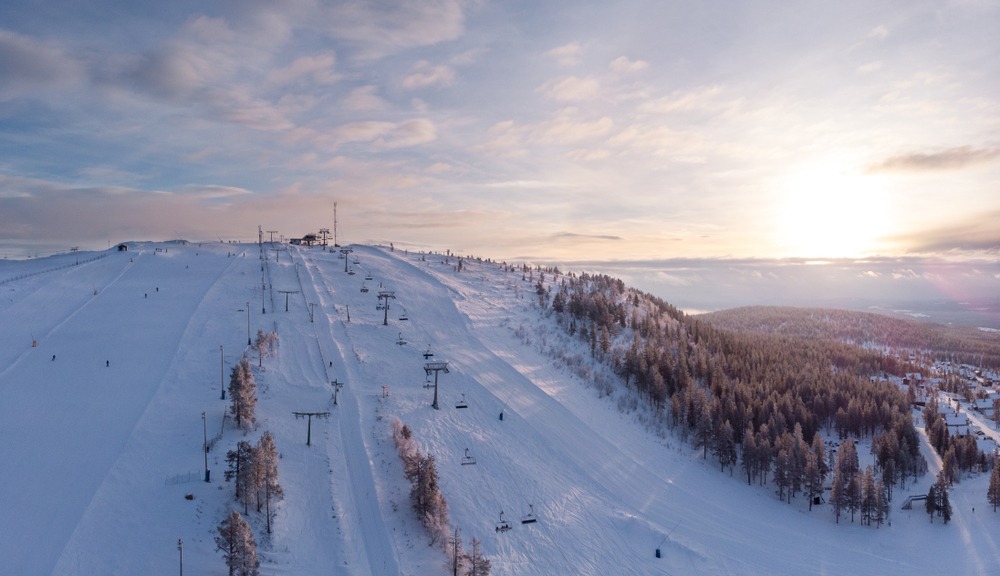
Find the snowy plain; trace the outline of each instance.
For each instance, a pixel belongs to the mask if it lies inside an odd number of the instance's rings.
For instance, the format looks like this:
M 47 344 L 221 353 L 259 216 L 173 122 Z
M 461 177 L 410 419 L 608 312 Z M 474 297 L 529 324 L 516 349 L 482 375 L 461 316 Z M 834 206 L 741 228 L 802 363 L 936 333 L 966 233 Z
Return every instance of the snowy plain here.
M 213 540 L 220 520 L 238 505 L 224 476 L 226 450 L 269 429 L 282 456 L 278 473 L 285 492 L 271 536 L 265 534 L 261 515 L 247 517 L 257 534 L 262 574 L 422 575 L 447 573 L 442 549 L 431 544 L 407 503 L 408 486 L 392 443 L 389 423 L 397 417 L 412 428 L 420 449 L 435 456 L 453 528 L 459 527 L 463 541 L 479 538 L 496 574 L 776 574 L 1000 574 L 1000 517 L 986 504 L 986 476 L 966 478 L 951 493 L 955 512 L 951 524 L 931 523 L 921 508 L 899 509 L 907 494 L 926 492 L 931 474 L 894 495 L 890 524 L 877 529 L 842 518 L 838 525 L 827 505 L 808 510 L 803 497 L 784 505 L 770 487 L 749 486 L 673 435 L 653 435 L 630 414 L 514 334 L 553 322 L 539 315 L 529 281 L 494 264 L 466 259 L 459 273 L 456 259 L 359 245 L 346 257 L 316 248 L 265 245 L 268 260 L 262 263 L 256 244 L 137 243 L 127 252 L 75 253 L 0 265 L 0 575 L 175 574 L 181 562 L 189 574 L 227 574 Z M 277 355 L 255 360 L 258 396 L 256 429 L 245 435 L 226 420 L 221 390 L 257 329 L 278 331 Z M 450 368 L 439 376 L 439 410 L 433 410 L 424 365 L 427 350 Z M 212 482 L 204 482 L 204 439 L 221 436 L 207 455 Z M 292 412 L 330 412 L 329 418 L 314 417 L 307 447 L 307 422 Z M 394 291 L 388 311 L 376 309 L 378 290 Z M 514 529 L 501 534 L 494 530 L 502 512 Z M 519 522 L 533 506 L 537 523 Z M 333 404 L 333 380 L 343 384 Z M 939 464 L 927 451 L 932 474 Z M 461 464 L 467 452 L 477 464 Z

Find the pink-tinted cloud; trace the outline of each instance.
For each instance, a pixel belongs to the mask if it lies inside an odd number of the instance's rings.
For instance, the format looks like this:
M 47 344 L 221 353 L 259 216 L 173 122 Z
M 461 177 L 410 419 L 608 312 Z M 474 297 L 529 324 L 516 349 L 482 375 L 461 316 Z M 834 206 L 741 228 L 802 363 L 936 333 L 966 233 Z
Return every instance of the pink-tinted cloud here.
M 969 146 L 961 146 L 930 153 L 908 153 L 890 157 L 868 166 L 866 171 L 870 173 L 903 172 L 913 172 L 954 170 L 966 168 L 994 161 L 1000 158 L 1000 148 L 976 148 Z

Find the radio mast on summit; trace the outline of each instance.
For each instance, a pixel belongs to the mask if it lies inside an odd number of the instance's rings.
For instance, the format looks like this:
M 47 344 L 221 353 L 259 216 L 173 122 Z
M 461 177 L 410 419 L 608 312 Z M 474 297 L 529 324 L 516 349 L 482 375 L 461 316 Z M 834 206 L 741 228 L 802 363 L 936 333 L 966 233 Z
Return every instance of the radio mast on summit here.
M 337 202 L 334 202 L 334 230 L 333 228 L 334 236 L 334 246 L 339 248 L 339 244 L 337 238 Z

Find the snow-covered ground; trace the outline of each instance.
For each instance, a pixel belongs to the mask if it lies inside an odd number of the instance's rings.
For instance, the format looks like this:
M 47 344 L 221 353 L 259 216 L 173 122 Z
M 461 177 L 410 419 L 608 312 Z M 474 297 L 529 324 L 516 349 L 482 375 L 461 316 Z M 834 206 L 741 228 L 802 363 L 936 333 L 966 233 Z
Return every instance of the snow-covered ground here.
M 183 567 L 191 574 L 227 574 L 214 540 L 217 525 L 235 504 L 232 484 L 224 481 L 225 455 L 244 435 L 222 420 L 228 403 L 219 397 L 233 365 L 247 349 L 247 305 L 251 329 L 277 330 L 278 352 L 258 372 L 258 423 L 250 441 L 269 429 L 281 454 L 280 473 L 285 495 L 269 539 L 258 514 L 248 516 L 258 536 L 263 574 L 446 574 L 444 553 L 429 543 L 407 503 L 408 486 L 390 437 L 390 421 L 398 417 L 412 428 L 421 449 L 435 456 L 453 527 L 480 539 L 496 574 L 1000 574 L 1000 517 L 986 504 L 986 475 L 967 479 L 953 489 L 953 523 L 930 522 L 922 509 L 899 510 L 909 491 L 895 491 L 890 524 L 877 529 L 835 520 L 829 508 L 780 503 L 769 487 L 749 487 L 676 438 L 658 438 L 618 411 L 617 405 L 514 336 L 514 328 L 542 321 L 533 307 L 530 284 L 494 265 L 465 260 L 462 273 L 443 258 L 355 245 L 347 260 L 317 248 L 282 247 L 263 267 L 255 244 L 134 244 L 129 252 L 83 253 L 36 261 L 0 263 L 0 575 L 172 574 L 179 568 L 178 539 L 183 539 Z M 439 374 L 439 410 L 433 410 L 423 367 L 428 348 L 450 369 Z M 208 437 L 223 434 L 208 456 L 212 482 L 204 482 L 203 413 Z M 330 417 L 312 419 L 311 446 L 306 446 L 307 422 L 292 413 L 330 411 Z M 386 327 L 376 293 L 393 290 Z M 501 512 L 514 528 L 505 534 L 494 531 Z M 927 491 L 931 475 L 917 481 L 912 493 Z M 539 522 L 519 522 L 532 505 Z M 344 383 L 333 405 L 331 381 Z M 466 449 L 478 463 L 461 465 Z M 468 409 L 454 408 L 464 393 Z

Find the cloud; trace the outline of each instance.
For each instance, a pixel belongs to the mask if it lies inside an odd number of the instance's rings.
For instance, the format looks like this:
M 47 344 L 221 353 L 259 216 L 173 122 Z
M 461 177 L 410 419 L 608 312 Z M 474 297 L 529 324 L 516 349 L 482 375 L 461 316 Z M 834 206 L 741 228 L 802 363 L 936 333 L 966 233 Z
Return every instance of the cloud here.
M 607 134 L 614 128 L 614 122 L 608 115 L 591 121 L 581 120 L 578 116 L 578 110 L 574 108 L 568 108 L 559 112 L 556 117 L 551 120 L 541 123 L 534 132 L 538 139 L 544 143 L 567 144 L 574 144 Z
M 652 113 L 669 113 L 699 109 L 707 109 L 714 105 L 715 97 L 722 93 L 722 87 L 715 85 L 711 85 L 684 92 L 675 92 L 668 96 L 646 102 L 640 106 L 640 111 Z
M 273 84 L 284 85 L 309 79 L 318 84 L 327 85 L 337 82 L 339 75 L 334 72 L 334 66 L 336 61 L 334 53 L 325 53 L 316 55 L 299 57 L 286 67 L 273 70 L 268 73 L 268 81 Z
M 412 67 L 412 73 L 408 75 L 403 79 L 402 83 L 403 87 L 411 90 L 433 86 L 445 86 L 450 84 L 454 79 L 454 71 L 450 67 L 442 65 L 433 66 L 428 61 L 419 61 Z
M 558 101 L 579 101 L 592 99 L 600 92 L 600 85 L 598 81 L 591 77 L 584 77 L 568 76 L 549 80 L 539 87 L 538 91 L 542 93 L 550 99 Z
M 911 252 L 922 253 L 938 253 L 958 251 L 983 251 L 1000 255 L 1000 227 L 996 226 L 1000 219 L 1000 210 L 987 211 L 952 225 L 930 230 L 919 231 L 892 239 L 909 248 Z
M 213 200 L 250 195 L 253 193 L 243 188 L 231 186 L 217 185 L 190 184 L 183 187 L 182 193 L 205 200 Z
M 648 62 L 641 60 L 631 60 L 624 56 L 621 56 L 612 61 L 609 65 L 612 71 L 618 74 L 623 74 L 635 72 L 643 70 L 649 66 Z
M 583 48 L 578 42 L 575 42 L 554 48 L 545 53 L 545 56 L 555 58 L 562 66 L 573 66 L 581 63 L 582 59 Z
M 552 238 L 556 240 L 596 240 L 619 241 L 624 239 L 621 236 L 613 235 L 589 234 L 585 234 L 569 232 L 558 232 L 552 235 Z
M 375 143 L 375 147 L 379 149 L 391 149 L 414 146 L 435 140 L 437 136 L 436 126 L 429 119 L 414 119 L 395 125 L 393 129 L 383 134 Z
M 84 76 L 84 66 L 68 54 L 58 45 L 44 42 L 6 30 L 0 29 L 0 98 L 12 97 L 32 90 L 56 88 L 70 85 Z
M 866 173 L 907 172 L 937 171 L 961 169 L 989 162 L 1000 158 L 1000 148 L 974 148 L 970 146 L 960 146 L 933 153 L 911 153 L 890 157 L 880 162 L 870 165 L 866 169 Z
M 429 119 L 414 119 L 398 123 L 379 121 L 361 121 L 342 125 L 328 133 L 310 129 L 298 128 L 289 136 L 288 141 L 292 143 L 303 143 L 334 151 L 344 144 L 355 142 L 369 142 L 376 150 L 386 150 L 414 146 L 435 140 L 437 135 L 436 126 Z
M 857 68 L 858 73 L 866 74 L 878 71 L 883 67 L 883 63 L 880 61 L 874 61 L 862 65 Z
M 343 99 L 343 105 L 348 109 L 354 111 L 367 111 L 382 110 L 388 108 L 388 103 L 377 94 L 378 87 L 371 85 L 366 85 L 353 90 Z
M 459 38 L 464 32 L 464 15 L 461 2 L 457 0 L 432 0 L 417 2 L 394 2 L 359 0 L 349 0 L 329 9 L 326 26 L 335 37 L 355 44 L 358 48 L 357 56 L 363 59 L 378 59 L 410 48 L 434 45 Z
M 884 25 L 880 25 L 873 29 L 869 33 L 867 37 L 879 40 L 884 39 L 889 35 L 889 29 Z

